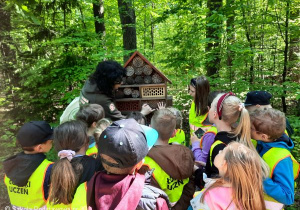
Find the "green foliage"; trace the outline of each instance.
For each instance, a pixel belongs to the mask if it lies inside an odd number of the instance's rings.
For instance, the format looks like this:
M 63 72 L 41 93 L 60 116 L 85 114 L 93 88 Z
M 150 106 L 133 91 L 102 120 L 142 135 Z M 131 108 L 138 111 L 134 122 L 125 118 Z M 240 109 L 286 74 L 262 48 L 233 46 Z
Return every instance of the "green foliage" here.
M 242 100 L 249 90 L 266 90 L 273 94 L 272 107 L 282 110 L 282 97 L 286 97 L 287 115 L 296 132 L 293 136 L 295 144 L 294 155 L 299 161 L 299 105 L 300 99 L 298 59 L 297 48 L 299 42 L 299 0 L 284 1 L 274 0 L 243 0 L 237 1 L 229 0 L 217 11 L 211 11 L 210 16 L 207 1 L 185 0 L 160 0 L 156 1 L 144 0 L 134 0 L 134 6 L 136 17 L 137 45 L 139 51 L 174 83 L 168 86 L 168 94 L 173 96 L 175 106 L 183 112 L 185 130 L 189 129 L 187 120 L 190 101 L 186 88 L 191 78 L 206 74 L 207 66 L 217 66 L 216 58 L 220 58 L 217 75 L 208 77 L 213 90 L 234 91 Z M 3 116 L 3 125 L 0 133 L 2 146 L 13 147 L 15 143 L 15 133 L 19 126 L 29 120 L 46 120 L 56 124 L 65 107 L 77 96 L 86 79 L 94 70 L 98 62 L 109 59 L 121 62 L 125 53 L 123 49 L 122 30 L 118 10 L 117 1 L 104 1 L 104 20 L 106 31 L 104 37 L 95 33 L 93 10 L 92 3 L 99 1 L 83 0 L 79 1 L 17 0 L 9 0 L 1 5 L 3 22 L 0 26 L 1 53 L 0 62 L 1 91 L 0 98 L 1 113 L 8 113 Z M 289 44 L 286 77 L 284 82 L 283 73 L 285 62 L 284 52 L 288 40 Z M 57 158 L 53 149 L 47 156 L 53 161 Z M 207 28 L 216 29 L 210 35 Z M 208 50 L 207 44 L 215 46 Z M 289 35 L 286 41 L 285 34 Z

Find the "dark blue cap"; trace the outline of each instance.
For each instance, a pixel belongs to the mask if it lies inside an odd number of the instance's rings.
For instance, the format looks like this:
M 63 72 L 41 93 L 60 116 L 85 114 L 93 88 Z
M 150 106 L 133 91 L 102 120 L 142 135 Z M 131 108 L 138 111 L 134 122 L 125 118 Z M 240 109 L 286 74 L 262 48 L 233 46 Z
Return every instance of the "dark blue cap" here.
M 272 98 L 272 94 L 266 91 L 252 91 L 247 93 L 246 99 L 244 104 L 246 105 L 244 106 L 259 105 L 269 105 L 270 103 L 270 99 Z
M 32 122 L 25 123 L 20 129 L 17 134 L 17 139 L 21 146 L 24 147 L 29 147 L 37 145 L 53 139 L 53 130 L 49 124 L 45 121 L 30 121 Z

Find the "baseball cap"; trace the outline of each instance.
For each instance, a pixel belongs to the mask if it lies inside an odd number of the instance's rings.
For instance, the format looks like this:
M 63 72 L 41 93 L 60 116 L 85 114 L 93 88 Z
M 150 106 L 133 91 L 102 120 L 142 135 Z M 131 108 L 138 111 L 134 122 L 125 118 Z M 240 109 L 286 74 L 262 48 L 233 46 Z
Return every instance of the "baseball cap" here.
M 32 122 L 25 123 L 20 129 L 17 134 L 17 139 L 21 146 L 24 147 L 29 147 L 37 145 L 45 142 L 48 140 L 53 139 L 53 130 L 49 124 L 45 121 L 30 121 Z
M 98 150 L 100 154 L 105 154 L 113 159 L 118 163 L 111 163 L 102 158 L 101 158 L 104 163 L 112 167 L 123 168 L 128 168 L 134 166 L 142 160 L 147 154 L 150 148 L 154 145 L 158 138 L 158 133 L 155 129 L 145 126 L 139 124 L 133 119 L 125 119 L 114 122 L 102 132 L 98 142 Z
M 248 92 L 245 101 L 245 106 L 258 105 L 269 105 L 270 103 L 270 99 L 272 98 L 272 94 L 266 91 L 250 91 L 252 92 Z

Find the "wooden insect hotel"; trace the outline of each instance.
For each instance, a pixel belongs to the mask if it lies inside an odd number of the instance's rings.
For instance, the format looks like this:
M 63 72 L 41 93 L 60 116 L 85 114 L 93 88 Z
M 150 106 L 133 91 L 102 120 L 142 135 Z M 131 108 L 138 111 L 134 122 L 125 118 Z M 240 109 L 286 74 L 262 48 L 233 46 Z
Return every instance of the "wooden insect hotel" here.
M 154 109 L 157 108 L 157 102 L 163 102 L 167 104 L 167 106 L 172 106 L 172 97 L 167 95 L 167 84 L 172 82 L 161 72 L 154 66 L 140 53 L 137 50 L 129 59 L 125 64 L 124 67 L 126 70 L 126 75 L 123 79 L 123 83 L 119 89 L 116 94 L 116 106 L 124 115 L 132 111 L 141 111 L 142 105 L 146 103 L 150 105 L 150 107 Z

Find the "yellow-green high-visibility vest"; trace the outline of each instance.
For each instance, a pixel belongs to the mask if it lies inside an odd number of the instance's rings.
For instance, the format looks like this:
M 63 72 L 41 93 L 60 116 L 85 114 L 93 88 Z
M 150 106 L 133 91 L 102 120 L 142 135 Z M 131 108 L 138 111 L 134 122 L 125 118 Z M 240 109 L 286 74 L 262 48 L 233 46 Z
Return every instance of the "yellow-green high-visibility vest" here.
M 85 183 L 80 184 L 76 190 L 73 200 L 71 204 L 58 204 L 56 205 L 50 204 L 49 199 L 47 202 L 47 209 L 53 210 L 55 209 L 72 210 L 86 210 L 87 208 L 87 182 L 83 182 Z
M 252 143 L 254 146 L 255 149 L 257 146 L 257 140 L 251 139 Z
M 168 196 L 172 206 L 174 206 L 180 198 L 181 197 L 184 186 L 189 182 L 189 178 L 182 180 L 180 180 L 174 179 L 167 174 L 153 159 L 147 156 L 146 155 L 144 165 L 148 166 L 150 170 L 151 169 L 155 169 L 152 175 L 159 185 L 160 187 Z
M 289 157 L 292 159 L 293 165 L 293 170 L 294 180 L 298 177 L 299 173 L 300 167 L 299 163 L 298 163 L 290 152 L 290 151 L 284 148 L 280 148 L 274 147 L 270 149 L 261 157 L 267 163 L 270 168 L 270 177 L 272 180 L 274 170 L 277 164 L 282 160 L 288 157 Z
M 4 183 L 6 184 L 10 201 L 11 204 L 16 207 L 31 209 L 35 209 L 44 207 L 46 205 L 46 201 L 44 197 L 44 190 L 43 186 L 46 172 L 49 166 L 52 162 L 45 159 L 37 168 L 30 177 L 28 181 L 26 186 L 22 187 L 18 187 L 17 185 L 14 185 L 12 181 L 6 176 L 4 178 Z
M 91 156 L 92 156 L 96 157 L 98 152 L 98 149 L 96 145 L 90 148 L 86 151 L 86 155 Z
M 202 137 L 201 136 L 200 143 L 200 147 L 202 150 L 203 146 L 203 138 L 205 135 L 205 134 L 209 133 L 213 133 L 215 136 L 217 133 L 218 132 L 216 127 L 214 126 L 212 126 L 207 132 L 206 131 Z
M 199 128 L 204 127 L 210 127 L 211 125 L 212 124 L 206 125 L 202 123 L 206 120 L 206 119 L 208 116 L 208 112 L 202 115 L 198 116 L 197 115 L 196 111 L 195 110 L 195 102 L 193 101 L 191 105 L 191 107 L 189 111 L 189 122 L 190 124 L 195 126 Z M 191 131 L 191 133 L 195 131 L 196 130 Z
M 182 145 L 185 145 L 185 134 L 183 130 L 181 129 L 177 129 L 176 131 L 176 135 L 174 137 L 170 138 L 168 143 L 171 143 L 176 142 Z
M 217 145 L 221 144 L 225 144 L 226 145 L 225 143 L 219 140 L 215 140 L 215 141 L 212 145 L 210 149 L 210 162 L 211 166 L 213 166 L 212 155 L 213 150 Z

